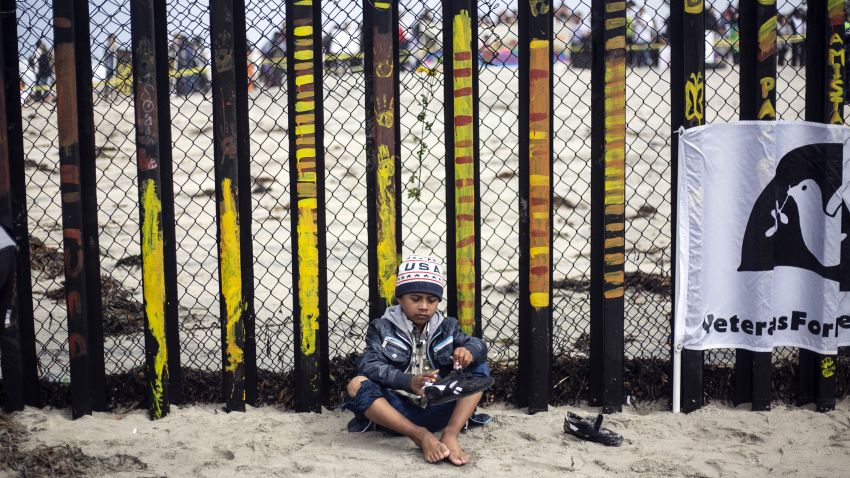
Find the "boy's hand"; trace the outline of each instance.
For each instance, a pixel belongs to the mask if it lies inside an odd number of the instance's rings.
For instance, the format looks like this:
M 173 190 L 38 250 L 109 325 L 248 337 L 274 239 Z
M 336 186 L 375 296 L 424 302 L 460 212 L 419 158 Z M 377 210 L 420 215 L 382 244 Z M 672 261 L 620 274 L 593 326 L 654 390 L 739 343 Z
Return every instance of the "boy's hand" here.
M 455 363 L 455 367 L 466 368 L 473 360 L 473 355 L 469 350 L 464 347 L 459 347 L 454 350 L 452 356 Z
M 424 395 L 423 388 L 426 382 L 433 382 L 437 380 L 438 375 L 438 371 L 433 371 L 415 375 L 412 378 L 410 384 L 410 388 L 412 392 L 421 397 Z

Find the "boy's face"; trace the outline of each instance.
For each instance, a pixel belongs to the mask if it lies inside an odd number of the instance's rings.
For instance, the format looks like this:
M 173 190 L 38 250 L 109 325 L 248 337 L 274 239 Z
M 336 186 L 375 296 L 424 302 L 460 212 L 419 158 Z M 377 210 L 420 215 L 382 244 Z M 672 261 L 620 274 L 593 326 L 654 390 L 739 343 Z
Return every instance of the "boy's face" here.
M 435 313 L 437 309 L 440 299 L 432 294 L 413 292 L 397 297 L 398 302 L 407 318 L 413 322 L 418 327 L 424 327 Z

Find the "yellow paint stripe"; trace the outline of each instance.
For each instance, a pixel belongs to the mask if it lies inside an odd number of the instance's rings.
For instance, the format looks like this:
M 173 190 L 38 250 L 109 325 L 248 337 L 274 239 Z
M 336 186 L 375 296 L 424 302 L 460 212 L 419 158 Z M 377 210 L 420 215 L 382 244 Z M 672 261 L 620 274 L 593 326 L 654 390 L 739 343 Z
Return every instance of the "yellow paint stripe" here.
M 535 292 L 530 294 L 530 303 L 532 307 L 537 308 L 545 308 L 549 306 L 549 294 L 546 292 Z
M 222 199 L 220 206 L 219 226 L 220 230 L 220 270 L 222 295 L 225 301 L 226 319 L 225 325 L 226 339 L 226 357 L 224 369 L 234 373 L 243 362 L 243 351 L 237 342 L 237 337 L 244 337 L 244 325 L 241 319 L 244 306 L 242 299 L 241 257 L 238 217 L 235 194 L 232 188 L 232 182 L 229 177 L 221 181 Z
M 312 35 L 313 29 L 311 25 L 305 25 L 303 26 L 298 26 L 294 28 L 293 32 L 295 36 L 308 37 Z
M 296 60 L 305 61 L 313 59 L 313 50 L 300 50 L 294 52 L 294 57 Z M 296 77 L 296 84 L 298 84 L 297 81 Z
M 304 74 L 302 75 L 297 75 L 295 79 L 295 82 L 296 86 L 301 86 L 314 83 L 314 78 L 313 74 Z
M 146 325 L 156 345 L 154 360 L 154 376 L 149 385 L 152 389 L 153 401 L 151 407 L 153 418 L 162 418 L 164 401 L 163 392 L 163 379 L 169 375 L 167 363 L 168 352 L 165 339 L 165 310 L 164 249 L 162 232 L 160 222 L 162 208 L 161 201 L 157 194 L 154 180 L 145 180 L 142 185 L 143 221 L 141 229 L 141 239 L 143 282 L 143 290 Z

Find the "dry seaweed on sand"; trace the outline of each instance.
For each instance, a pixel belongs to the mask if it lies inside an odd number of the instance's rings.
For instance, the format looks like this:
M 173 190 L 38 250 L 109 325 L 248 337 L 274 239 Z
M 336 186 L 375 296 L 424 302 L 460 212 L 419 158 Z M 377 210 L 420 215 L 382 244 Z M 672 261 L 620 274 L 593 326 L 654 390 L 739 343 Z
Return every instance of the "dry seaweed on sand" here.
M 36 279 L 53 279 L 63 274 L 64 270 L 64 259 L 63 254 L 59 252 L 57 248 L 48 245 L 34 237 L 30 237 L 30 267 L 33 272 Z
M 78 447 L 66 444 L 49 446 L 40 444 L 31 449 L 24 449 L 22 445 L 27 437 L 26 432 L 10 415 L 0 412 L 0 470 L 12 471 L 23 477 L 36 476 L 69 477 L 100 475 L 106 475 L 116 472 L 138 471 L 147 469 L 147 465 L 138 458 L 124 454 L 117 454 L 106 457 L 97 457 L 86 454 Z

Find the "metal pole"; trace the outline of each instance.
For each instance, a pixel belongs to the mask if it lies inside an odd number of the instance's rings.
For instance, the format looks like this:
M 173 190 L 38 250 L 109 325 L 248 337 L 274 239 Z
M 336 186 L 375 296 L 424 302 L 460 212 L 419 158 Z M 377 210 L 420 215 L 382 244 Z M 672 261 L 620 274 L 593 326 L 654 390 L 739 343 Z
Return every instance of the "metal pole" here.
M 776 37 L 776 1 L 743 0 L 740 5 L 740 116 L 740 120 L 765 120 L 770 121 L 776 119 L 776 54 L 777 50 Z M 771 352 L 754 352 L 744 349 L 736 349 L 734 404 L 751 402 L 752 410 L 765 411 L 770 409 L 771 401 Z
M 401 147 L 399 123 L 400 116 L 398 42 L 398 0 L 379 2 L 364 0 L 363 5 L 364 20 L 363 26 L 364 51 L 367 175 L 368 252 L 369 284 L 369 319 L 379 318 L 387 307 L 395 303 L 395 282 L 402 249 L 401 232 L 401 188 L 400 184 L 401 159 Z
M 478 139 L 478 109 L 477 0 L 455 0 L 444 3 L 443 23 L 444 27 L 445 77 L 444 85 L 446 137 L 446 193 L 446 223 L 453 227 L 447 227 L 448 297 L 448 314 L 457 318 L 464 333 L 481 336 L 480 251 L 480 210 L 479 177 L 480 161 Z
M 519 2 L 518 14 L 519 24 L 519 198 L 519 248 L 519 359 L 520 375 L 518 395 L 520 406 L 527 406 L 530 414 L 548 410 L 551 389 L 552 311 L 551 295 L 552 245 L 552 100 L 552 9 L 550 0 L 536 0 L 529 2 Z
M 625 127 L 626 3 L 618 0 L 594 0 L 592 6 L 593 36 L 592 40 L 593 56 L 592 84 L 591 229 L 591 388 L 592 403 L 601 407 L 605 414 L 622 411 L 623 392 L 625 248 Z
M 319 0 L 287 0 L 287 69 L 290 158 L 293 258 L 293 284 L 295 327 L 295 397 L 297 411 L 320 412 L 322 403 L 328 401 L 327 355 L 322 352 L 327 350 L 327 298 L 324 193 L 323 105 L 321 35 L 321 6 Z
M 237 114 L 235 84 L 236 68 L 234 62 L 234 18 L 232 2 L 220 1 L 210 3 L 212 50 L 212 79 L 214 131 L 214 144 L 218 229 L 220 294 L 223 370 L 223 392 L 228 411 L 245 411 L 245 378 L 246 374 L 245 351 L 245 327 L 246 305 L 244 301 L 244 290 L 242 262 L 251 258 L 242 256 L 242 236 L 239 229 L 246 218 L 240 218 L 240 195 L 251 191 L 240 191 L 239 187 Z
M 673 133 L 681 127 L 688 128 L 705 124 L 706 119 L 705 104 L 705 51 L 704 28 L 704 0 L 683 0 L 678 2 L 671 2 L 671 90 L 672 103 L 671 112 L 671 121 Z M 703 384 L 702 377 L 703 351 L 683 349 L 681 353 L 681 408 L 686 413 L 700 408 L 703 404 Z M 678 168 L 678 136 L 673 134 L 671 171 L 672 191 L 672 250 L 675 251 L 677 246 L 676 231 Z M 671 279 L 675 284 L 675 260 L 671 272 Z M 677 353 L 671 350 L 671 355 Z
M 162 214 L 162 193 L 159 156 L 160 150 L 159 122 L 157 108 L 158 88 L 156 70 L 159 65 L 154 47 L 155 21 L 153 0 L 136 0 L 131 5 L 131 30 L 133 61 L 133 80 L 135 100 L 137 157 L 141 233 L 140 238 L 141 245 L 145 328 L 146 384 L 149 414 L 152 419 L 162 418 L 169 413 L 169 395 L 170 375 L 168 359 L 169 352 L 166 337 L 166 294 L 165 249 Z

